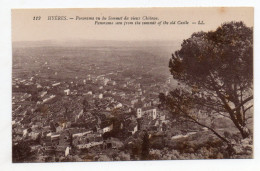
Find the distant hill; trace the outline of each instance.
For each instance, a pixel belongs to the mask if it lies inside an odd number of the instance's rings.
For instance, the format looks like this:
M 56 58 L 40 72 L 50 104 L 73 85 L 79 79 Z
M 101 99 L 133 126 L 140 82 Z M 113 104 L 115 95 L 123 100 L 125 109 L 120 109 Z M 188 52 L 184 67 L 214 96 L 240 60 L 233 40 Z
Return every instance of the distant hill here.
M 22 71 L 26 73 L 34 72 L 35 73 L 40 73 L 46 77 L 73 78 L 77 77 L 80 78 L 85 78 L 87 74 L 98 75 L 120 70 L 127 74 L 135 76 L 149 75 L 149 76 L 165 79 L 171 75 L 168 68 L 168 63 L 172 53 L 180 47 L 180 43 L 176 41 L 105 41 L 77 40 L 79 41 L 48 41 L 26 42 L 13 42 L 13 73 L 18 75 Z M 54 77 L 54 72 L 61 73 Z M 96 65 L 96 68 L 91 67 L 91 65 Z
M 67 40 L 63 41 L 46 40 L 42 41 L 14 41 L 13 43 L 13 47 L 32 47 L 51 46 L 61 46 L 80 47 L 111 47 L 109 46 L 116 47 L 146 47 L 163 46 L 167 46 L 176 47 L 180 48 L 180 43 L 181 45 L 182 40 L 167 41 L 158 40 L 140 41 L 125 41 L 105 40 Z

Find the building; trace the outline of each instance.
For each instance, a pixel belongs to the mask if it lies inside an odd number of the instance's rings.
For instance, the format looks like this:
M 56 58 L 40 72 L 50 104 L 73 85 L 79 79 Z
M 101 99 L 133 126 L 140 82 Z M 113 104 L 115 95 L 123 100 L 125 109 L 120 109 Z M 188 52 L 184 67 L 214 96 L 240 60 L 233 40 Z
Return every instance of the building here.
M 71 148 L 69 147 L 67 147 L 65 151 L 65 157 L 69 155 Z
M 52 87 L 55 87 L 61 84 L 59 81 L 58 83 L 56 83 L 52 84 Z
M 142 116 L 142 110 L 143 109 L 139 108 L 137 110 L 137 118 L 141 118 Z
M 116 103 L 114 108 L 119 108 L 123 107 L 122 103 L 118 102 L 119 103 Z
M 116 138 L 112 138 L 111 136 L 111 138 L 105 141 L 104 144 L 104 148 L 107 149 L 111 149 L 109 148 L 116 149 L 123 147 L 124 144 L 118 139 Z
M 40 97 L 42 98 L 43 97 L 47 94 L 47 91 L 44 91 L 40 93 Z
M 133 133 L 132 134 L 132 135 L 136 133 L 138 131 L 138 127 L 137 123 L 131 123 L 129 126 L 129 132 Z
M 67 90 L 64 90 L 65 95 L 69 95 L 70 93 L 70 89 L 65 89 Z
M 81 137 L 88 134 L 93 133 L 93 131 L 85 131 L 87 132 L 77 133 L 73 134 L 72 137 Z
M 49 102 L 57 96 L 54 95 L 50 95 L 48 98 L 44 99 L 43 99 L 42 103 L 46 103 Z
M 110 132 L 112 129 L 113 131 L 113 124 L 110 125 L 103 128 L 103 133 Z
M 103 141 L 99 142 L 92 142 L 85 144 L 81 144 L 77 145 L 78 150 L 79 149 L 83 149 L 90 148 L 96 146 L 102 145 L 103 143 Z
M 145 115 L 149 116 L 147 117 L 152 117 L 153 120 L 157 118 L 157 112 L 156 108 L 148 107 L 150 108 L 142 108 L 144 109 L 140 108 L 137 108 L 137 118 L 140 118 L 144 116 Z
M 98 98 L 101 99 L 103 98 L 103 94 L 99 94 Z

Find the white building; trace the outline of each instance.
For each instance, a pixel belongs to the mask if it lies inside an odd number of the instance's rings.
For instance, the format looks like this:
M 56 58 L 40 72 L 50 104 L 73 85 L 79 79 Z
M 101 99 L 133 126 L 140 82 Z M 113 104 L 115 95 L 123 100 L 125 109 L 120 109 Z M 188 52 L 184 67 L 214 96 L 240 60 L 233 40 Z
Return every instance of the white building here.
M 143 109 L 139 108 L 137 110 L 137 118 L 141 118 L 142 116 L 142 110 Z
M 67 90 L 64 90 L 65 95 L 69 95 L 70 93 L 70 89 L 65 89 Z
M 77 148 L 82 149 L 88 148 L 96 146 L 103 144 L 103 141 L 99 142 L 93 142 L 86 144 L 81 144 L 77 145 Z
M 113 130 L 113 124 L 112 124 L 108 126 L 103 128 L 103 133 L 107 132 L 111 132 L 109 131 Z
M 58 83 L 56 83 L 52 84 L 53 87 L 57 86 L 61 84 L 59 81 Z
M 133 99 L 135 100 L 131 100 L 131 104 L 133 105 L 137 103 L 138 101 L 138 99 Z
M 119 108 L 123 107 L 122 103 L 117 103 L 115 107 L 115 108 Z
M 143 111 L 142 108 L 138 108 L 137 111 L 137 118 L 140 118 L 144 115 L 148 115 L 148 116 L 153 118 L 153 120 L 157 118 L 157 112 L 156 108 L 144 109 Z
M 51 95 L 50 97 L 43 100 L 43 103 L 45 103 L 51 100 L 56 97 L 55 95 Z
M 69 155 L 70 149 L 70 147 L 67 147 L 65 151 L 65 157 Z
M 136 125 L 133 130 L 132 133 L 132 135 L 136 133 L 138 130 L 138 126 Z
M 45 92 L 40 93 L 40 97 L 42 98 L 43 97 L 47 94 L 47 91 L 43 91 Z
M 104 85 L 107 85 L 109 81 L 108 77 L 107 79 L 106 77 L 104 80 Z
M 85 131 L 87 132 L 77 133 L 72 135 L 72 137 L 81 137 L 88 134 L 93 133 L 93 131 Z

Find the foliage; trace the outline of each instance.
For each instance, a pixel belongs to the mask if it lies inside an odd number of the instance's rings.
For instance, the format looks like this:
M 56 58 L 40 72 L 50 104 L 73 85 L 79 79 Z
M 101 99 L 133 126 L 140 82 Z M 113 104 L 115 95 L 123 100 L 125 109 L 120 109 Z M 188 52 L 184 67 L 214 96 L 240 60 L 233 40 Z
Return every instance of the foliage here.
M 83 108 L 83 112 L 86 112 L 89 108 L 90 106 L 87 100 L 87 98 L 84 98 L 82 102 Z
M 249 137 L 250 133 L 246 125 L 252 105 L 253 93 L 253 30 L 244 25 L 242 22 L 232 22 L 221 25 L 216 31 L 194 33 L 191 37 L 182 42 L 181 49 L 175 52 L 169 62 L 170 71 L 174 79 L 178 80 L 181 85 L 179 88 L 172 91 L 167 95 L 161 94 L 159 96 L 161 102 L 160 106 L 167 109 L 177 118 L 186 122 L 192 122 L 207 128 L 226 143 L 231 143 L 225 137 L 219 134 L 216 130 L 212 128 L 209 122 L 214 122 L 214 118 L 221 117 L 225 117 L 231 120 L 239 131 L 243 138 Z M 210 120 L 207 122 L 200 122 L 207 119 Z
M 163 136 L 152 136 L 149 140 L 150 148 L 153 149 L 162 150 L 166 145 L 166 138 Z
M 141 159 L 143 160 L 147 160 L 149 156 L 149 146 L 150 148 L 149 136 L 147 132 L 145 132 L 143 138 L 142 146 Z
M 22 141 L 17 144 L 13 144 L 12 149 L 12 154 L 13 162 L 24 162 L 30 157 L 31 153 L 31 149 L 30 147 L 26 142 Z
M 130 155 L 129 154 L 124 152 L 120 152 L 116 158 L 116 161 L 129 161 L 130 159 Z

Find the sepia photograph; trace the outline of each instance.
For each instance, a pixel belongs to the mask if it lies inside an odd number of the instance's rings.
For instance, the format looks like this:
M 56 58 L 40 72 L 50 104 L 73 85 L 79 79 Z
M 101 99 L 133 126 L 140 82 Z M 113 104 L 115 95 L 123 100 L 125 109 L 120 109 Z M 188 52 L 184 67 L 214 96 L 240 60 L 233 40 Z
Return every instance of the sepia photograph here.
M 12 134 L 12 163 L 80 162 L 115 161 L 130 161 L 224 159 L 254 159 L 254 74 L 253 70 L 254 30 L 254 7 L 162 7 L 160 8 L 114 8 L 12 9 L 11 13 L 12 51 Z

